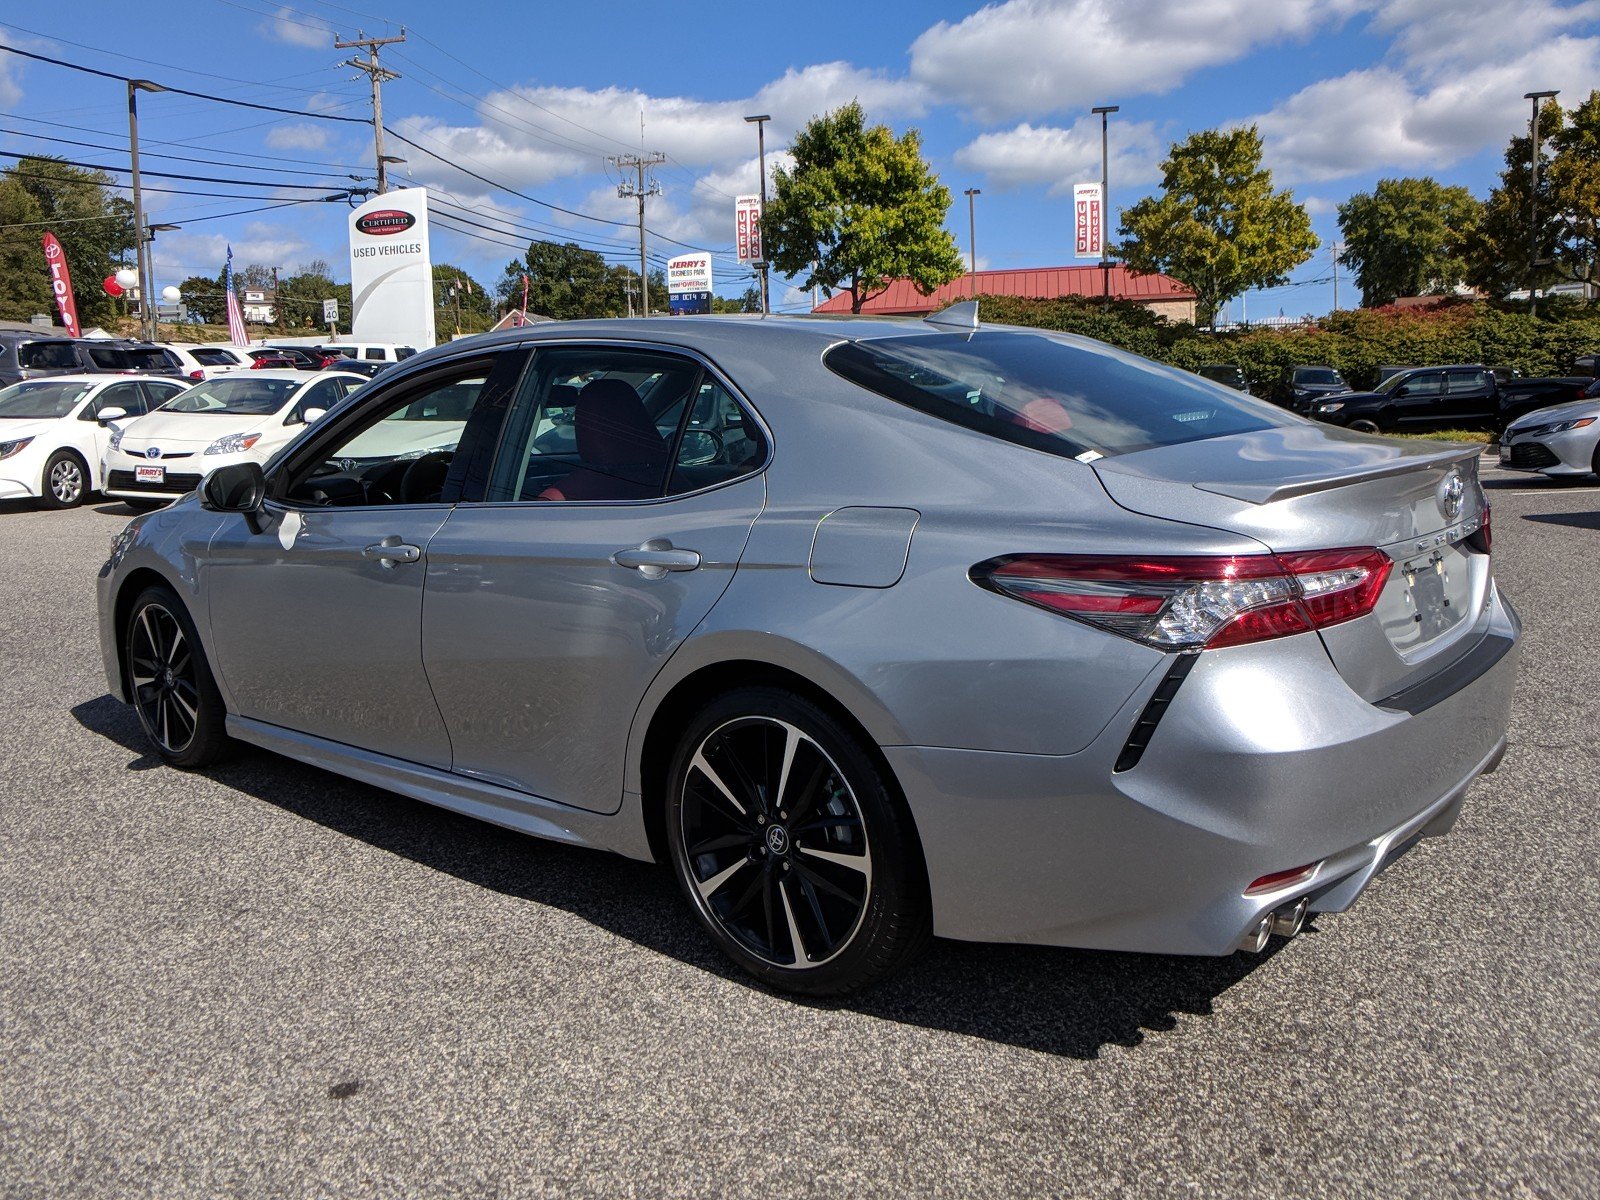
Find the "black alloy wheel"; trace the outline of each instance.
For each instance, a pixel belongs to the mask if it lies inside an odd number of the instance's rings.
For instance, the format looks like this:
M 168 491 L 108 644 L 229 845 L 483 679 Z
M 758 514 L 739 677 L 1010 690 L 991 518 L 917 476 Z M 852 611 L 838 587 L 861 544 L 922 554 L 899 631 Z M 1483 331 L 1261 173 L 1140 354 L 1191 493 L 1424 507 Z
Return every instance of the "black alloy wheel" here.
M 697 914 L 724 950 L 748 971 L 776 987 L 813 994 L 837 994 L 875 982 L 900 966 L 925 944 L 930 926 L 925 880 L 908 817 L 852 734 L 822 710 L 797 696 L 774 689 L 752 688 L 729 694 L 710 705 L 685 735 L 673 770 L 668 832 L 676 872 Z
M 1362 418 L 1353 420 L 1348 423 L 1348 428 L 1354 431 L 1372 434 L 1378 434 L 1382 431 L 1377 423 L 1369 419 Z
M 143 728 L 159 756 L 177 767 L 198 767 L 213 761 L 227 748 L 224 707 L 188 614 L 177 597 L 166 588 L 152 587 L 140 595 L 131 611 L 125 643 L 128 692 Z

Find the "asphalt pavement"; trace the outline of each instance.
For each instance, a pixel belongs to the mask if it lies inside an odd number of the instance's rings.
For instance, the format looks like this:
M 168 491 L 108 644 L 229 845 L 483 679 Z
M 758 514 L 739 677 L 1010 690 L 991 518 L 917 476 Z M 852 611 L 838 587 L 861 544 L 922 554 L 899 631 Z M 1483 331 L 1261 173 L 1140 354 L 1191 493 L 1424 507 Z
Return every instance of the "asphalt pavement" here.
M 1500 770 L 1477 784 L 1456 831 L 1397 862 L 1357 905 L 1264 956 L 1205 960 L 940 943 L 900 981 L 843 1006 L 795 1002 L 745 982 L 707 945 L 664 870 L 523 838 L 254 750 L 198 775 L 166 770 L 144 749 L 133 713 L 106 695 L 95 633 L 93 578 L 128 510 L 107 502 L 65 514 L 0 505 L 0 686 L 0 1194 L 7 1197 L 372 1196 L 1590 1196 L 1600 1195 L 1600 820 L 1600 489 L 1491 471 L 1497 574 L 1528 623 L 1511 747 Z

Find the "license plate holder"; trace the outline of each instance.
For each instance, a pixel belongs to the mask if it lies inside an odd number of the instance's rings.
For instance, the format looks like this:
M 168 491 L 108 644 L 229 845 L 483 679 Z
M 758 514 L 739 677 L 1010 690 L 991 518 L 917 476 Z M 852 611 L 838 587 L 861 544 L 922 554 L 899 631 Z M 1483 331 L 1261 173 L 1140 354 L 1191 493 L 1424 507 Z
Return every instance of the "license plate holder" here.
M 164 466 L 138 465 L 135 469 L 135 480 L 139 483 L 161 484 L 165 482 L 165 470 Z

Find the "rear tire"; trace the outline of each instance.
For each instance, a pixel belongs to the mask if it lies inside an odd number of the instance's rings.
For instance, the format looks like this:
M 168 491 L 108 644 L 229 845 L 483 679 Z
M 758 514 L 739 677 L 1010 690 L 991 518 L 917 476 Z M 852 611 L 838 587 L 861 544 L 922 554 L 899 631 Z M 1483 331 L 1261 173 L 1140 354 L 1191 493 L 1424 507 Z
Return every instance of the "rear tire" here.
M 1379 435 L 1382 431 L 1376 422 L 1366 419 L 1358 419 L 1350 422 L 1347 427 L 1353 431 Z
M 41 481 L 41 505 L 48 509 L 66 509 L 80 505 L 90 489 L 90 476 L 86 462 L 74 451 L 62 449 L 51 455 L 45 466 Z
M 683 733 L 669 776 L 666 828 L 672 867 L 694 911 L 717 945 L 744 970 L 774 988 L 808 995 L 838 995 L 872 985 L 897 972 L 925 947 L 931 935 L 931 912 L 924 868 L 910 815 L 859 738 L 828 712 L 798 695 L 772 687 L 748 687 L 714 698 Z
M 123 643 L 125 685 L 142 726 L 156 753 L 169 764 L 186 770 L 205 766 L 220 759 L 232 745 L 225 731 L 225 706 L 207 662 L 192 620 L 178 596 L 166 586 L 153 586 L 140 593 L 130 611 Z

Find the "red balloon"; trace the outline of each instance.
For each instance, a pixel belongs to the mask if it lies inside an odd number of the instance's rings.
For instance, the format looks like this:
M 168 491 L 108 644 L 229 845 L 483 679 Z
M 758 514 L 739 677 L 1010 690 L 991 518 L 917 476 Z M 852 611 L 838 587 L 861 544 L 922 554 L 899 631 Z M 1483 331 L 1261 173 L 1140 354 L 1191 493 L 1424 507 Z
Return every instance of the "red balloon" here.
M 114 274 L 106 277 L 103 283 L 103 290 L 110 296 L 114 298 L 121 296 L 125 290 L 122 287 L 117 281 Z

